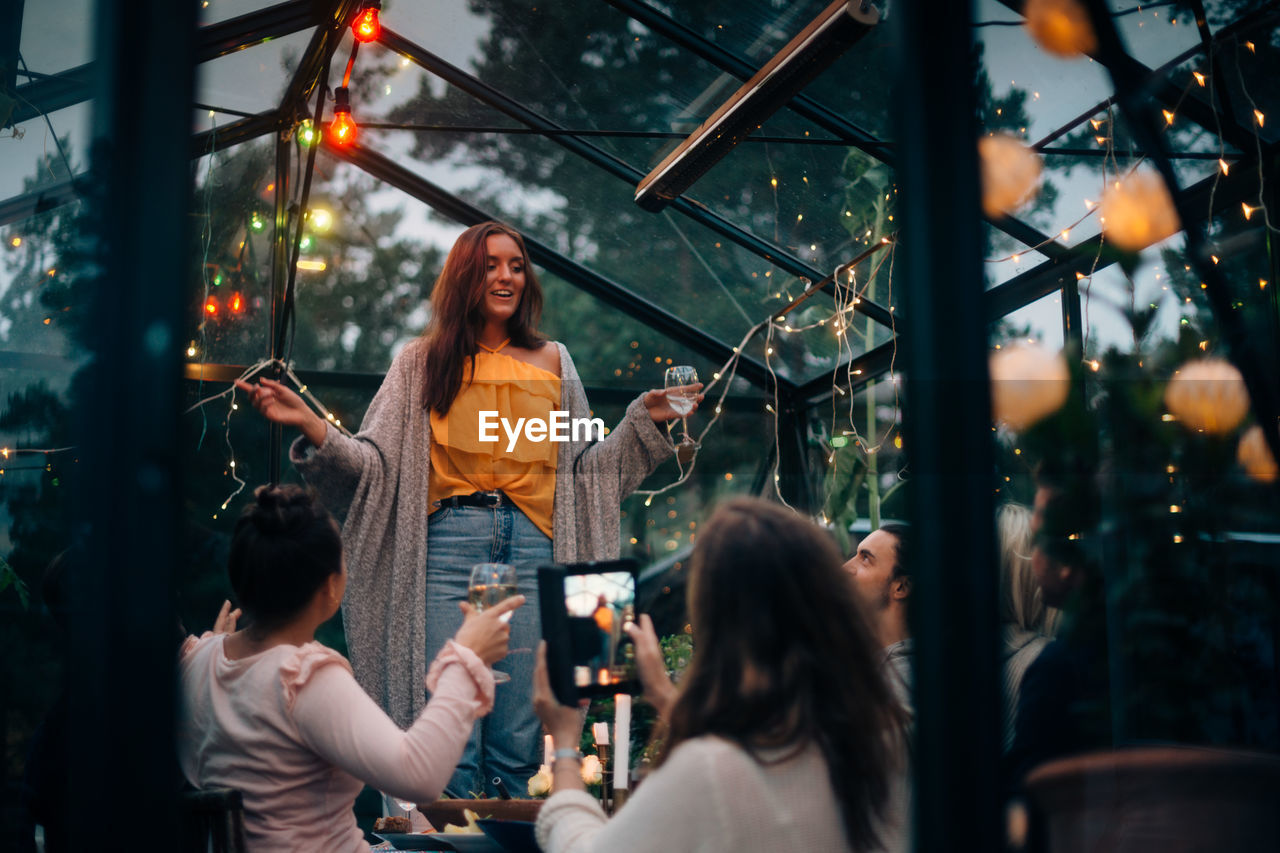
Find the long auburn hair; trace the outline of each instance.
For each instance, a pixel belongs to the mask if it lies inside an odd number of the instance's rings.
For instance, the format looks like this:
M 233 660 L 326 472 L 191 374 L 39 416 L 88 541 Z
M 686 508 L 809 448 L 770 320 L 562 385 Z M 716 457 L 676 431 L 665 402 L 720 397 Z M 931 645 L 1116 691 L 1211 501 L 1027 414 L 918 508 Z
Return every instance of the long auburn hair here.
M 892 775 L 904 759 L 906 717 L 882 675 L 875 638 L 844 572 L 835 542 L 816 525 L 777 505 L 756 498 L 736 498 L 721 504 L 699 535 L 692 555 L 687 600 L 695 636 L 695 650 L 671 712 L 660 763 L 683 741 L 707 734 L 729 739 L 757 757 L 763 749 L 788 748 L 781 761 L 813 744 L 826 759 L 830 783 L 842 814 L 845 834 L 854 850 L 876 846 L 877 824 L 889 801 Z
M 525 283 L 519 306 L 507 325 L 512 344 L 524 348 L 537 348 L 545 339 L 537 330 L 543 303 L 543 294 L 521 235 L 507 224 L 489 221 L 468 228 L 457 238 L 434 285 L 431 296 L 432 315 L 423 335 L 426 345 L 423 391 L 424 408 L 446 414 L 462 386 L 464 368 L 469 360 L 473 376 L 478 336 L 486 323 L 482 311 L 487 268 L 487 237 L 498 234 L 511 237 L 519 248 L 525 264 Z

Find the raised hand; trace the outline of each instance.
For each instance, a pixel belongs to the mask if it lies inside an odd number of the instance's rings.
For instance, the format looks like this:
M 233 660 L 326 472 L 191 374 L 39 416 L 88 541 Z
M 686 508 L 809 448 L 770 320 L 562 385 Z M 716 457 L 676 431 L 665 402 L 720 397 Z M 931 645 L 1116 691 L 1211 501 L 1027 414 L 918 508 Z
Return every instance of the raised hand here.
M 656 422 L 663 422 L 682 417 L 697 411 L 698 405 L 702 402 L 704 395 L 700 393 L 703 386 L 701 382 L 688 386 L 682 386 L 678 389 L 655 389 L 645 393 L 643 400 L 649 415 Z M 671 406 L 668 396 L 668 391 L 687 389 L 699 392 L 692 408 L 685 412 L 678 412 Z
M 298 427 L 317 448 L 323 443 L 327 429 L 326 422 L 309 407 L 299 395 L 282 383 L 261 377 L 255 385 L 239 379 L 235 380 L 236 387 L 247 394 L 251 403 L 267 420 L 285 426 Z
M 510 631 L 508 614 L 525 603 L 524 595 L 515 595 L 481 611 L 477 611 L 469 602 L 461 602 L 459 606 L 464 614 L 464 621 L 454 637 L 454 641 L 472 650 L 488 667 L 507 656 Z
M 646 614 L 640 614 L 637 622 L 626 624 L 626 630 L 635 647 L 637 671 L 641 682 L 644 696 L 654 707 L 662 719 L 666 720 L 677 695 L 677 688 L 668 676 L 660 645 L 650 617 Z
M 224 600 L 216 619 L 212 630 L 215 633 L 234 633 L 236 630 L 237 622 L 242 613 L 238 607 L 233 610 L 229 600 Z

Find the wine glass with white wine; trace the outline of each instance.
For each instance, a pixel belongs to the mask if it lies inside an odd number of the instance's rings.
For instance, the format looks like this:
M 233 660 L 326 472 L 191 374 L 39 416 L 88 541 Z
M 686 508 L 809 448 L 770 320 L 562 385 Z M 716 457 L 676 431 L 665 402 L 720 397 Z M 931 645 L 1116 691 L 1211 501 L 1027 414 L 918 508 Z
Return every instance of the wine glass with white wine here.
M 477 611 L 481 611 L 517 594 L 517 574 L 514 566 L 503 563 L 477 563 L 472 568 L 469 583 L 469 601 Z M 496 670 L 491 670 L 496 683 L 504 683 L 510 681 L 510 674 Z M 499 617 L 504 622 L 509 621 L 512 614 L 508 611 Z
M 698 381 L 696 369 L 689 365 L 677 365 L 667 369 L 665 373 L 664 384 L 669 405 L 681 417 L 682 423 L 683 435 L 680 441 L 681 446 L 697 449 L 699 445 L 689 434 L 687 426 L 687 415 L 693 411 L 698 395 L 694 387 Z

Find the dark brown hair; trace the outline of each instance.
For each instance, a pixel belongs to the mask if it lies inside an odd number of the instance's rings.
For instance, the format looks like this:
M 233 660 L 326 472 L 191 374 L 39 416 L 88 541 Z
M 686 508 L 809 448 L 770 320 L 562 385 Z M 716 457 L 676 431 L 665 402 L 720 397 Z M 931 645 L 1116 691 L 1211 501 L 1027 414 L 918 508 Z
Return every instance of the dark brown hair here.
M 822 529 L 785 508 L 754 498 L 734 498 L 721 505 L 698 536 L 692 557 L 687 595 L 696 648 L 670 715 L 663 759 L 683 741 L 711 734 L 733 741 L 758 758 L 761 749 L 791 748 L 786 757 L 814 745 L 827 760 L 829 780 L 840 808 L 846 836 L 854 849 L 873 847 L 890 796 L 891 776 L 903 760 L 905 717 L 882 674 L 875 641 L 843 568 L 838 547 Z
M 255 490 L 253 503 L 245 507 L 234 528 L 228 564 L 229 578 L 239 604 L 248 620 L 259 628 L 282 624 L 301 611 L 330 576 L 342 572 L 342 546 L 337 526 L 332 517 L 309 490 L 291 485 L 262 485 Z
M 484 318 L 481 308 L 487 271 L 487 237 L 499 234 L 511 237 L 519 248 L 525 263 L 525 283 L 519 306 L 507 327 L 513 345 L 524 348 L 537 348 L 545 339 L 537 330 L 543 302 L 541 287 L 530 263 L 525 243 L 519 233 L 506 224 L 490 221 L 470 227 L 460 235 L 451 249 L 433 288 L 431 299 L 432 316 L 422 336 L 427 341 L 423 385 L 424 408 L 445 415 L 462 386 L 464 368 L 469 360 L 473 375 L 477 336 L 484 326 Z

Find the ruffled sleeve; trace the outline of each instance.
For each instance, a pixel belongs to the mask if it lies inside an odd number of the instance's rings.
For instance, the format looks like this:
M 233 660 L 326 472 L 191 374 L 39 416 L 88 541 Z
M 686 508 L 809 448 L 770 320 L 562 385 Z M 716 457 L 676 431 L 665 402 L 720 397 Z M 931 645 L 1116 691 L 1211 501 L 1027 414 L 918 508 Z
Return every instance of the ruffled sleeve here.
M 342 666 L 349 674 L 353 671 L 348 661 L 339 653 L 316 642 L 311 642 L 302 646 L 280 666 L 281 679 L 287 708 L 292 713 L 297 698 L 297 694 L 321 668 L 332 665 Z
M 456 663 L 463 669 L 475 687 L 476 695 L 480 702 L 479 717 L 493 709 L 495 689 L 493 673 L 472 650 L 449 639 L 431 665 L 426 677 L 426 689 L 435 695 L 441 678 L 447 667 Z

